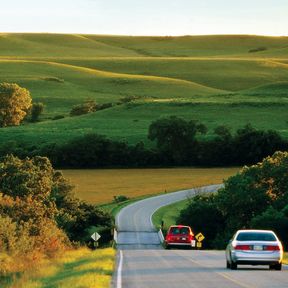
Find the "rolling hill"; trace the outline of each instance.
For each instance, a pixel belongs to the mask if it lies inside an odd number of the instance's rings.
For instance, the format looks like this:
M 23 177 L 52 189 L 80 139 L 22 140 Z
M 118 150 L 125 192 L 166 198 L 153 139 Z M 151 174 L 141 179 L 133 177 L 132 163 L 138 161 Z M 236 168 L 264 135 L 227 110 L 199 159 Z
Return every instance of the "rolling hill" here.
M 0 82 L 13 82 L 30 90 L 34 102 L 44 102 L 45 111 L 39 123 L 25 123 L 19 127 L 1 128 L 0 142 L 19 139 L 37 144 L 64 142 L 77 136 L 92 132 L 103 134 L 114 139 L 120 139 L 133 143 L 143 141 L 149 144 L 146 138 L 147 130 L 151 121 L 163 116 L 176 115 L 189 119 L 199 119 L 211 129 L 223 124 L 235 129 L 249 123 L 261 129 L 275 129 L 288 139 L 287 109 L 288 105 L 288 37 L 268 37 L 243 35 L 219 36 L 148 37 L 91 35 L 39 34 L 2 34 L 0 36 Z M 98 103 L 113 103 L 111 108 L 78 117 L 70 117 L 69 112 L 73 106 L 88 100 L 94 100 Z M 132 102 L 119 105 L 119 101 L 126 97 L 134 98 Z M 52 120 L 56 117 L 65 119 Z

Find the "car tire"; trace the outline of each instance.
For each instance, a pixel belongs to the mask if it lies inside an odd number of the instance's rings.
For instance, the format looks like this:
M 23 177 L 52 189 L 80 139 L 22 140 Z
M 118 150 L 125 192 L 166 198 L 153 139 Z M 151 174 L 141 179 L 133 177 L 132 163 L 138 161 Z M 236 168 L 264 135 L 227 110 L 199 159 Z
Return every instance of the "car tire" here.
M 231 268 L 231 264 L 227 261 L 229 260 L 226 260 L 226 268 L 229 269 Z
M 279 264 L 273 264 L 269 265 L 269 269 L 272 270 L 278 270 L 278 271 L 282 270 L 282 263 L 277 263 Z
M 170 245 L 166 244 L 165 247 L 165 249 L 169 250 L 170 249 Z
M 237 270 L 237 263 L 236 263 L 232 261 L 230 265 L 231 270 Z
M 281 271 L 282 269 L 282 263 L 279 263 L 274 266 L 275 270 Z

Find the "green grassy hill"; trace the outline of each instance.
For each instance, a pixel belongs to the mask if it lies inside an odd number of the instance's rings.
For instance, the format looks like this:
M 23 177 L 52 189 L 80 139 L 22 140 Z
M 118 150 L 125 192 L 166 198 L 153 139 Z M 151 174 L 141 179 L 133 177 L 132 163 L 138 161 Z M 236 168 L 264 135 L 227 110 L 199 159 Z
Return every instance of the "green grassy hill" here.
M 147 130 L 151 121 L 163 116 L 176 115 L 189 119 L 199 119 L 211 129 L 223 124 L 235 129 L 249 122 L 258 128 L 278 130 L 282 135 L 288 138 L 288 121 L 287 117 L 288 99 L 288 37 L 236 36 L 194 36 L 172 37 L 147 37 L 47 34 L 0 34 L 0 82 L 13 82 L 29 89 L 34 102 L 43 102 L 46 107 L 40 123 L 26 123 L 19 127 L 10 127 L 1 129 L 0 138 L 1 142 L 11 140 L 22 139 L 27 142 L 39 143 L 56 142 L 64 142 L 78 135 L 93 132 L 100 133 L 116 139 L 123 139 L 132 144 L 141 140 L 147 142 L 146 138 Z M 99 103 L 113 103 L 114 107 L 78 117 L 69 117 L 71 107 L 91 98 Z M 135 101 L 126 104 L 116 105 L 122 97 L 136 97 Z M 60 115 L 66 118 L 52 121 L 53 117 Z

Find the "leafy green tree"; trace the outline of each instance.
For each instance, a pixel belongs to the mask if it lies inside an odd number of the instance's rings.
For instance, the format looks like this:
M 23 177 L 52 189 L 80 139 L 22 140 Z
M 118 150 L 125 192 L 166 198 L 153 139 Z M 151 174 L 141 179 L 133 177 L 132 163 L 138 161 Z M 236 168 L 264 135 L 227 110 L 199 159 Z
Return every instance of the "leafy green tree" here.
M 28 90 L 17 85 L 18 84 L 5 83 L 0 83 L 0 127 L 19 125 L 26 115 L 30 108 L 32 100 L 30 94 Z
M 178 219 L 177 218 L 177 223 L 191 226 L 192 230 L 196 234 L 200 232 L 205 235 L 205 239 L 204 243 L 206 248 L 211 248 L 213 244 L 213 241 L 217 235 L 223 233 L 224 227 L 224 218 L 218 208 L 215 202 L 215 195 L 213 194 L 211 195 L 199 195 L 193 198 L 187 207 L 183 210 L 181 212 Z
M 31 195 L 32 200 L 42 201 L 43 202 L 50 201 L 50 196 L 51 190 L 53 186 L 53 175 L 54 171 L 52 166 L 48 158 L 44 157 L 37 156 L 32 158 L 27 158 L 23 160 L 20 159 L 11 155 L 4 157 L 2 164 L 0 162 L 0 190 L 6 195 L 12 196 L 15 200 L 16 197 L 23 199 Z
M 30 247 L 32 252 L 35 248 L 47 255 L 50 253 L 51 255 L 60 249 L 63 249 L 69 245 L 69 240 L 63 231 L 59 229 L 55 220 L 58 212 L 54 199 L 51 196 L 51 192 L 54 186 L 53 179 L 54 171 L 48 158 L 38 156 L 31 159 L 27 158 L 23 160 L 13 156 L 7 156 L 0 164 L 0 190 L 2 193 L 0 199 L 0 214 L 10 218 L 16 225 L 16 234 L 19 242 L 23 249 L 17 248 L 17 253 L 22 252 L 25 246 Z M 35 243 L 31 246 L 27 246 L 27 242 Z M 47 244 L 45 248 L 43 243 Z M 27 236 L 23 237 L 24 233 Z
M 252 164 L 261 161 L 263 158 L 273 154 L 276 150 L 282 150 L 283 146 L 283 141 L 280 135 L 276 131 L 268 130 L 269 131 L 258 130 L 251 126 L 251 124 L 248 124 L 242 128 L 237 130 L 233 143 L 235 148 L 235 155 L 237 155 L 236 162 L 242 165 Z
M 251 228 L 260 229 L 264 229 L 273 230 L 284 244 L 285 244 L 287 250 L 288 246 L 288 237 L 287 233 L 288 229 L 288 215 L 285 215 L 285 211 L 283 210 L 279 211 L 274 208 L 270 205 L 267 210 L 251 219 Z
M 39 121 L 39 118 L 42 113 L 43 113 L 44 109 L 44 107 L 45 107 L 43 103 L 39 102 L 40 103 L 33 103 L 31 111 L 31 120 L 32 122 L 36 122 Z
M 73 193 L 73 186 L 63 177 L 62 173 L 54 170 L 48 158 L 38 156 L 31 158 L 27 158 L 22 160 L 13 156 L 6 156 L 0 164 L 0 197 L 0 215 L 11 218 L 13 222 L 17 223 L 17 231 L 24 231 L 34 242 L 36 246 L 45 249 L 45 253 L 53 254 L 57 250 L 62 249 L 70 243 L 66 235 L 72 240 L 83 242 L 81 231 L 87 230 L 90 226 L 99 227 L 105 226 L 110 230 L 112 226 L 111 216 L 103 212 L 94 205 L 85 203 L 76 198 Z M 41 243 L 38 242 L 43 238 Z
M 199 143 L 200 149 L 198 156 L 200 165 L 219 166 L 224 166 L 231 165 L 235 160 L 234 154 L 235 148 L 233 140 L 233 136 L 231 133 L 229 128 L 225 126 L 219 126 L 214 129 L 215 138 L 208 141 L 202 141 Z
M 247 228 L 251 227 L 251 223 L 260 223 L 259 216 L 260 214 L 262 219 L 271 215 L 271 211 L 282 211 L 286 213 L 288 198 L 288 152 L 276 152 L 270 157 L 266 157 L 262 162 L 250 167 L 245 167 L 236 175 L 231 177 L 224 182 L 224 188 L 220 189 L 216 198 L 217 205 L 225 219 L 226 223 L 226 231 L 228 231 L 232 234 L 236 230 L 242 228 Z
M 159 119 L 151 123 L 149 127 L 148 138 L 149 139 L 156 142 L 157 147 L 161 152 L 169 157 L 177 164 L 182 164 L 187 162 L 190 162 L 194 155 L 195 147 L 197 143 L 196 136 L 197 133 L 201 133 L 203 134 L 207 132 L 207 128 L 202 124 L 192 120 L 188 121 L 181 118 L 174 116 L 170 116 L 172 117 Z

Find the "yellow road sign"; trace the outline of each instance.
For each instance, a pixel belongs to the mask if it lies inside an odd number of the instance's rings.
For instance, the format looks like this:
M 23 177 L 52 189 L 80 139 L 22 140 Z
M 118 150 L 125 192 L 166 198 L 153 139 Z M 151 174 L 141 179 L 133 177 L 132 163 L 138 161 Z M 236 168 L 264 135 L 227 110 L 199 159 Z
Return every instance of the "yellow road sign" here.
M 196 238 L 198 242 L 202 242 L 205 238 L 203 234 L 201 232 L 199 233 L 194 237 Z
M 201 242 L 197 242 L 196 246 L 197 248 L 201 248 L 202 247 L 202 243 Z

